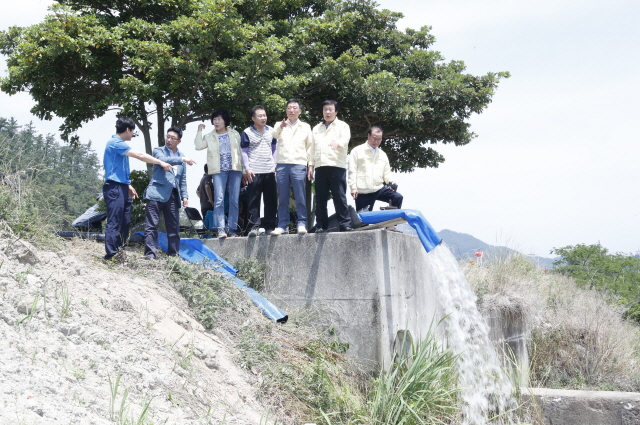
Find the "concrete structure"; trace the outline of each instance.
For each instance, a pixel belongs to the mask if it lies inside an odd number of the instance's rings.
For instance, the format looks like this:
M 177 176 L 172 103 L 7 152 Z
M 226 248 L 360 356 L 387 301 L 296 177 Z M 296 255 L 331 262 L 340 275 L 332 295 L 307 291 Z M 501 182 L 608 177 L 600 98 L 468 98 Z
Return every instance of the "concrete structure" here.
M 528 386 L 529 368 L 529 358 L 527 342 L 530 338 L 530 332 L 526 318 L 522 312 L 518 311 L 505 311 L 498 309 L 492 309 L 488 311 L 482 311 L 483 316 L 489 326 L 489 337 L 496 348 L 497 354 L 501 357 L 503 369 L 511 368 L 513 372 L 519 376 L 519 384 L 522 386 Z
M 434 277 L 429 266 L 429 258 L 417 236 L 375 230 L 360 232 L 298 235 L 262 236 L 255 238 L 234 238 L 207 240 L 207 246 L 232 263 L 239 258 L 254 257 L 267 264 L 266 289 L 262 294 L 288 314 L 300 306 L 317 310 L 320 323 L 335 329 L 340 342 L 349 342 L 348 356 L 358 360 L 372 371 L 377 369 L 379 363 L 390 364 L 394 350 L 401 350 L 403 338 L 417 340 L 426 333 L 432 323 L 437 322 L 442 316 L 438 307 Z
M 544 424 L 553 425 L 640 425 L 640 393 L 597 391 L 562 390 L 539 388 L 523 389 L 524 394 L 527 390 L 532 394 L 541 410 L 541 414 Z

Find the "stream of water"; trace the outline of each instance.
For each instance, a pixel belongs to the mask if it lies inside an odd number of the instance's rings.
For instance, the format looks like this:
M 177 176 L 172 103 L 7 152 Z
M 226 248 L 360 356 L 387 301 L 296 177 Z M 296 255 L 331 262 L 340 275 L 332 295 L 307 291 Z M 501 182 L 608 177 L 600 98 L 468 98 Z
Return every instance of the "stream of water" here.
M 472 290 L 455 258 L 445 244 L 441 243 L 429 253 L 430 263 L 437 281 L 438 300 L 446 318 L 443 322 L 447 343 L 452 352 L 459 355 L 459 382 L 463 403 L 464 423 L 468 425 L 483 425 L 488 423 L 488 418 L 497 415 L 501 415 L 498 423 L 508 424 L 512 423 L 510 411 L 517 405 L 512 395 L 512 384 L 503 373 L 494 347 L 489 338 L 489 328 L 476 306 L 476 297 Z

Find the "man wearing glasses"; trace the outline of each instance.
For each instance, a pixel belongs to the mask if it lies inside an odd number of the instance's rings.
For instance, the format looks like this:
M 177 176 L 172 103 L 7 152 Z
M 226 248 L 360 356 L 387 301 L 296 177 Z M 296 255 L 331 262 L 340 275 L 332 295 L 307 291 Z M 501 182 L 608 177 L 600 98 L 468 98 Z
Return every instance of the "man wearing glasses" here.
M 183 163 L 192 165 L 196 162 L 182 155 L 178 148 L 183 132 L 179 127 L 170 127 L 167 132 L 165 146 L 153 149 L 153 157 L 174 166 L 170 171 L 166 171 L 158 165 L 154 165 L 153 175 L 149 185 L 145 191 L 144 197 L 146 201 L 144 254 L 147 259 L 156 259 L 158 242 L 158 224 L 161 212 L 164 217 L 168 242 L 167 255 L 172 256 L 179 254 L 180 240 L 179 210 L 181 206 L 188 207 L 188 195 L 186 179 L 186 168 Z
M 103 194 L 107 211 L 107 225 L 105 231 L 105 260 L 110 260 L 121 250 L 129 236 L 130 213 L 132 200 L 139 196 L 131 184 L 130 175 L 129 156 L 144 162 L 157 165 L 166 171 L 172 170 L 171 165 L 145 153 L 131 149 L 126 142 L 131 140 L 134 136 L 135 124 L 130 118 L 122 117 L 116 121 L 116 134 L 107 143 L 104 154 L 103 163 L 105 170 L 105 182 L 103 186 Z

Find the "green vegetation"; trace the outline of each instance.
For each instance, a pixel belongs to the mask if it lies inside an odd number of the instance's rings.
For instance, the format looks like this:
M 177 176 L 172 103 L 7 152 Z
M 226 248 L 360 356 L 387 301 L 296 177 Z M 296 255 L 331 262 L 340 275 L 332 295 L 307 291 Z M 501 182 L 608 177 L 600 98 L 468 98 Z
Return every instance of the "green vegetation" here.
M 561 248 L 553 248 L 552 253 L 563 257 L 554 263 L 555 267 L 553 271 L 573 278 L 581 287 L 599 291 L 610 297 L 612 302 L 626 308 L 625 316 L 640 324 L 640 257 L 621 253 L 610 254 L 607 249 L 598 244 L 591 245 L 579 244 L 574 246 L 568 246 Z
M 340 101 L 340 117 L 352 125 L 353 146 L 363 141 L 370 124 L 383 125 L 392 168 L 408 172 L 416 167 L 436 167 L 445 159 L 428 145 L 438 143 L 468 144 L 474 137 L 468 121 L 472 114 L 481 113 L 489 104 L 500 80 L 509 76 L 504 72 L 475 76 L 466 73 L 463 61 L 446 62 L 440 53 L 431 49 L 435 39 L 428 28 L 399 30 L 396 25 L 402 14 L 376 8 L 372 0 L 299 0 L 238 2 L 234 0 L 119 1 L 115 4 L 93 0 L 59 0 L 42 23 L 26 28 L 13 27 L 0 33 L 0 52 L 7 56 L 8 75 L 0 80 L 0 88 L 7 93 L 28 92 L 36 103 L 32 111 L 41 119 L 49 119 L 53 114 L 64 119 L 61 137 L 75 141 L 73 134 L 83 123 L 101 116 L 116 104 L 124 115 L 134 118 L 144 135 L 146 151 L 151 154 L 153 138 L 163 146 L 165 120 L 182 127 L 191 122 L 206 120 L 214 108 L 230 109 L 237 125 L 248 119 L 249 108 L 262 103 L 271 117 L 282 117 L 287 98 L 299 97 L 306 109 L 303 119 L 313 122 L 321 120 L 320 103 L 327 98 Z M 158 124 L 154 138 L 149 118 L 154 115 Z
M 44 229 L 61 229 L 69 225 L 79 215 L 96 202 L 96 197 L 101 190 L 102 180 L 99 175 L 100 165 L 97 155 L 91 148 L 91 144 L 78 144 L 74 147 L 58 144 L 52 135 L 45 136 L 39 135 L 31 124 L 22 127 L 13 119 L 0 118 L 0 173 L 2 180 L 0 187 L 0 202 L 7 207 L 0 209 L 0 218 L 9 224 L 17 235 L 23 232 L 33 234 Z
M 522 255 L 513 255 L 490 262 L 484 267 L 463 264 L 465 275 L 478 297 L 478 305 L 485 316 L 489 314 L 520 318 L 530 332 L 529 353 L 530 360 L 529 383 L 530 387 L 600 390 L 640 391 L 640 372 L 637 367 L 640 357 L 640 329 L 636 324 L 625 319 L 623 310 L 609 302 L 607 296 L 599 291 L 585 289 L 572 278 L 560 273 L 552 273 L 534 266 Z

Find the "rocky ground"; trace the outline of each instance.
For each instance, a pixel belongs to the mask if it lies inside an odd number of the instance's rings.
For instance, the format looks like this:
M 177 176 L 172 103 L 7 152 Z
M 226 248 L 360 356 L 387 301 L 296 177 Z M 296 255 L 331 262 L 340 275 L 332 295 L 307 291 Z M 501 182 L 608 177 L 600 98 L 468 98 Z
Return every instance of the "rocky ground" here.
M 146 278 L 144 261 L 140 259 L 135 270 L 124 266 L 103 264 L 103 245 L 97 242 L 77 240 L 56 242 L 50 250 L 42 250 L 4 230 L 0 238 L 0 424 L 7 424 L 255 424 L 266 423 L 264 411 L 256 400 L 252 376 L 234 365 L 232 344 L 222 332 L 206 332 L 190 313 L 185 301 L 170 281 L 150 265 Z M 142 256 L 132 252 L 128 256 Z

